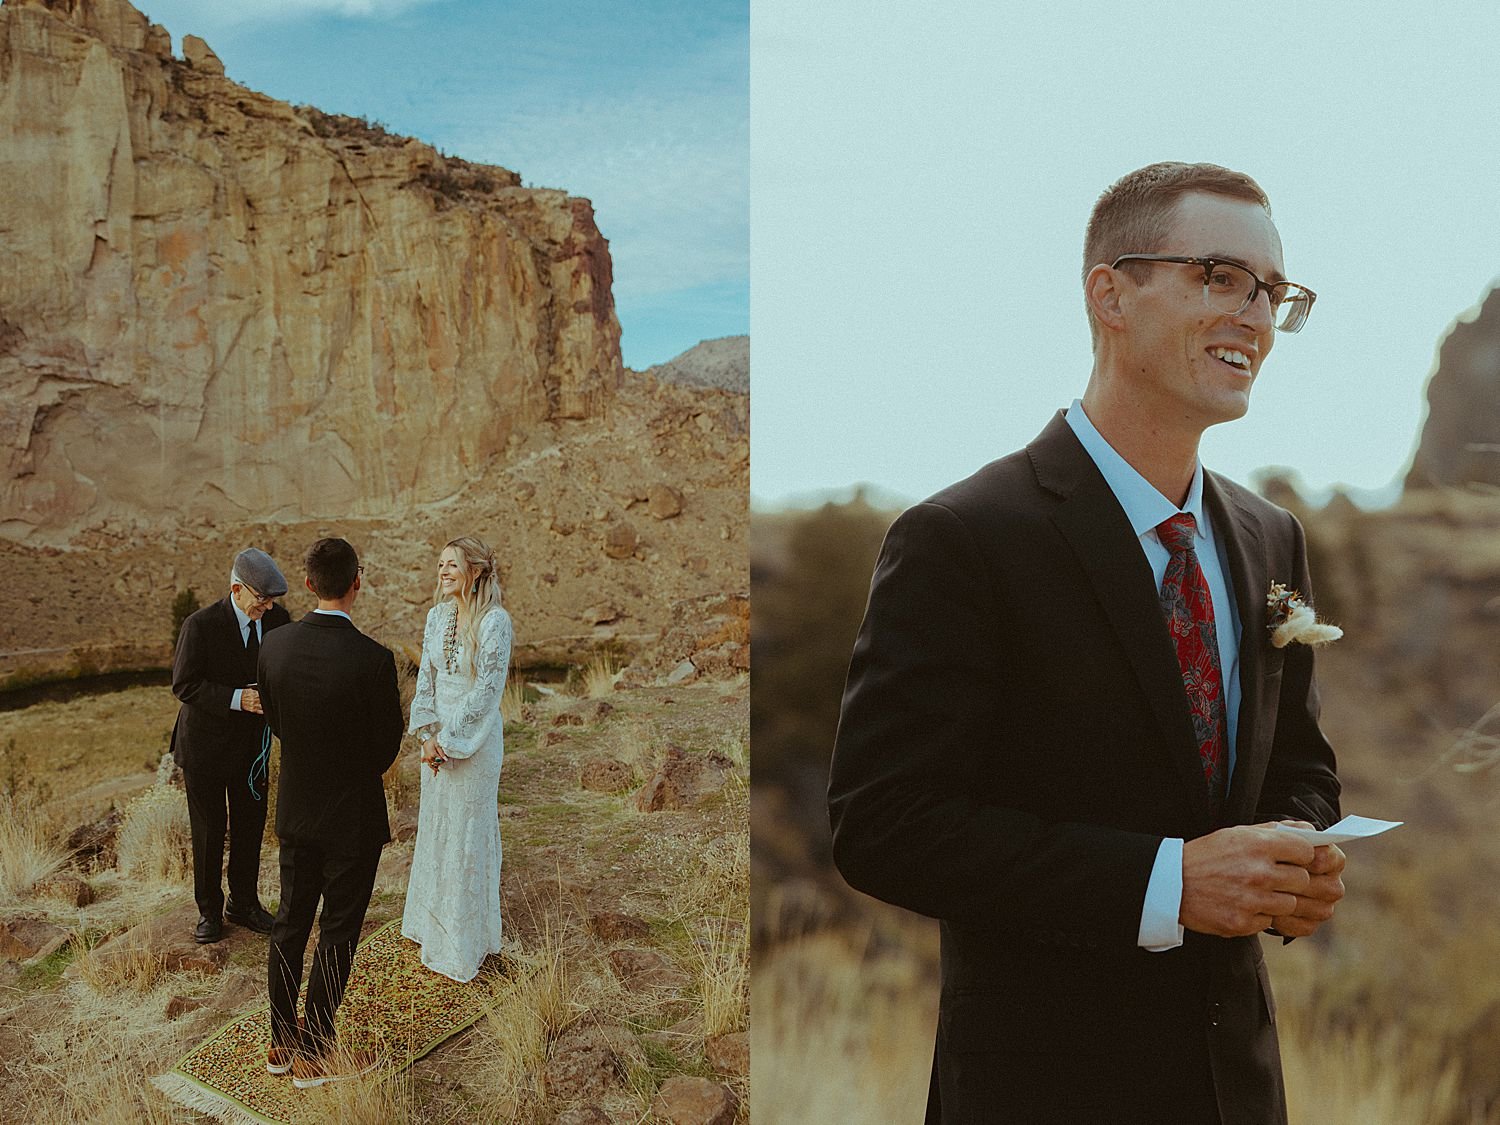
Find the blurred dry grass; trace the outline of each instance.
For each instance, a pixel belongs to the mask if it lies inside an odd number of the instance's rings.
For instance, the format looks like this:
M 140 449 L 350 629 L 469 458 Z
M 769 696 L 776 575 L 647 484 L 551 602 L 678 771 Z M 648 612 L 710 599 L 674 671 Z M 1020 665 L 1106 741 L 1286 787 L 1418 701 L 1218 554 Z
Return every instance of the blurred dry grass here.
M 62 868 L 68 857 L 66 851 L 50 838 L 44 817 L 35 800 L 27 796 L 0 792 L 0 904 L 12 903 L 26 896 L 36 884 Z
M 167 785 L 155 785 L 138 796 L 126 807 L 117 840 L 118 865 L 122 874 L 136 881 L 178 882 L 191 877 L 192 866 L 191 832 L 184 790 Z

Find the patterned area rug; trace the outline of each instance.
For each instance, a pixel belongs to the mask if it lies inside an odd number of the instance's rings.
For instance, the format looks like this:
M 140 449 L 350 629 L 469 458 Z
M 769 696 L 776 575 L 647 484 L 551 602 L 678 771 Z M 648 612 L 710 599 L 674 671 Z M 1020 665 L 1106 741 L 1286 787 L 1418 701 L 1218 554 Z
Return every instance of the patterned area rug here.
M 399 922 L 394 920 L 369 936 L 357 949 L 346 993 L 335 1018 L 339 1045 L 352 1050 L 373 1049 L 381 1056 L 385 1073 L 403 1069 L 458 1032 L 473 1024 L 492 1004 L 492 992 L 480 981 L 461 984 L 421 966 L 417 945 L 399 935 Z M 319 1120 L 306 1092 L 294 1087 L 289 1075 L 273 1076 L 264 1069 L 269 1042 L 269 1007 L 262 1006 L 234 1020 L 185 1055 L 169 1073 L 153 1077 L 151 1082 L 176 1102 L 225 1122 L 294 1125 Z M 498 969 L 500 959 L 491 957 L 485 969 Z

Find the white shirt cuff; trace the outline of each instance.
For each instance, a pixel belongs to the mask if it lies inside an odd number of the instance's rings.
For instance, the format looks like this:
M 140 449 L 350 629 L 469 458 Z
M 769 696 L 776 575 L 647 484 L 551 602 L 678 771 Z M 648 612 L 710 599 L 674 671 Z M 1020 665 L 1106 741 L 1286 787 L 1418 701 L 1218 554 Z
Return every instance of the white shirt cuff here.
M 1184 928 L 1179 921 L 1182 893 L 1182 857 L 1184 840 L 1177 838 L 1164 838 L 1161 842 L 1148 884 L 1142 911 L 1137 945 L 1151 952 L 1163 952 L 1183 945 Z
M 235 689 L 232 696 L 231 705 L 231 710 L 239 711 L 243 709 L 241 702 L 242 694 L 244 689 Z

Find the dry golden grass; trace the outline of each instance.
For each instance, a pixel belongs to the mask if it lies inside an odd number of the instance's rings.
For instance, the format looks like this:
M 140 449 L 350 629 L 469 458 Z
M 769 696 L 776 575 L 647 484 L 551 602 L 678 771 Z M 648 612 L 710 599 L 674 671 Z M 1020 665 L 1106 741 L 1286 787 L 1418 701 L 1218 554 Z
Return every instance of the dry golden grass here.
M 418 1120 L 418 1106 L 410 1068 L 393 1073 L 382 1064 L 367 1074 L 300 1091 L 309 1108 L 315 1112 L 315 1119 L 345 1125 L 387 1125 Z M 333 1058 L 334 1068 L 351 1068 L 346 1056 L 336 1049 Z
M 1330 1125 L 1478 1125 L 1496 1118 L 1471 1115 L 1461 1101 L 1459 1059 L 1446 1058 L 1430 1044 L 1414 1041 L 1394 1027 L 1380 1033 L 1367 1028 L 1350 1029 L 1298 1020 L 1282 1020 L 1282 1042 L 1290 1121 Z
M 550 1045 L 558 1034 L 577 1014 L 574 995 L 577 983 L 565 945 L 565 928 L 555 916 L 546 922 L 533 947 L 511 957 L 511 974 L 487 976 L 484 981 L 495 1002 L 469 1038 L 464 1058 L 468 1086 L 479 1101 L 478 1120 L 527 1121 L 539 1113 L 545 1101 L 543 1074 Z
M 507 724 L 520 722 L 525 701 L 525 680 L 523 676 L 512 672 L 507 679 L 502 695 L 500 709 L 503 722 Z
M 192 846 L 186 799 L 183 791 L 167 785 L 157 785 L 138 796 L 127 806 L 117 839 L 118 866 L 122 873 L 138 881 L 178 882 L 192 875 Z
M 16 901 L 28 895 L 35 884 L 58 871 L 67 862 L 67 852 L 50 840 L 43 814 L 34 802 L 28 798 L 5 794 L 0 796 L 0 902 Z
M 95 955 L 97 943 L 84 933 L 75 933 L 69 938 L 73 962 L 77 967 L 78 977 L 96 992 L 105 995 L 127 992 L 142 994 L 151 991 L 166 975 L 165 960 L 161 955 L 148 949 L 136 947 L 113 951 L 106 948 Z
M 707 917 L 700 938 L 694 945 L 696 956 L 695 973 L 697 993 L 701 1004 L 701 1033 L 707 1038 L 745 1029 L 748 1023 L 750 970 L 749 951 L 749 918 L 742 899 L 725 903 L 726 911 L 740 911 L 739 916 Z
M 589 699 L 602 699 L 613 693 L 621 672 L 609 655 L 594 655 L 584 667 L 581 674 L 582 695 Z

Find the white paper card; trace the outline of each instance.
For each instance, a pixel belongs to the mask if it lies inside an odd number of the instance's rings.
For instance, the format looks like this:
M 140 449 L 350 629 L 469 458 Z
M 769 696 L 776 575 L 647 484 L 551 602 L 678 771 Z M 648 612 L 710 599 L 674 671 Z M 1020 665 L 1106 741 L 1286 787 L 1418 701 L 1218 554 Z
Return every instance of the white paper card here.
M 1381 834 L 1405 823 L 1349 815 L 1333 826 L 1324 830 L 1315 830 L 1298 827 L 1282 822 L 1276 824 L 1276 829 L 1292 833 L 1315 845 L 1341 844 Z

